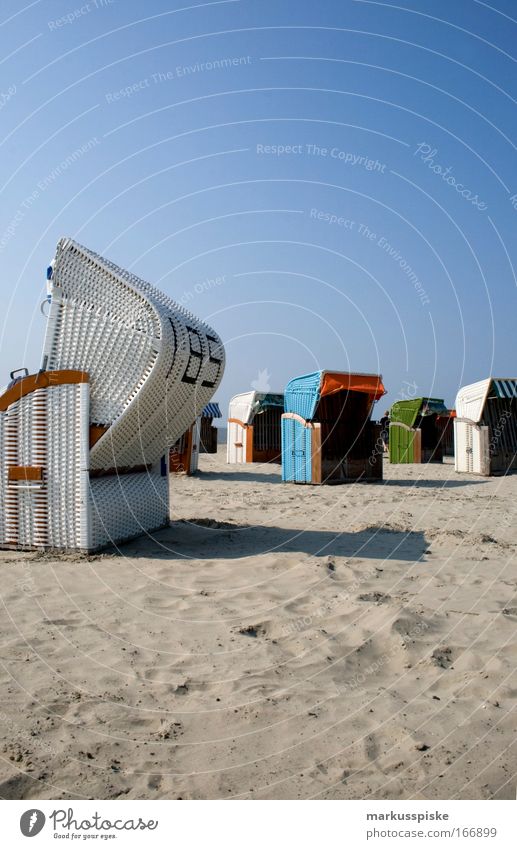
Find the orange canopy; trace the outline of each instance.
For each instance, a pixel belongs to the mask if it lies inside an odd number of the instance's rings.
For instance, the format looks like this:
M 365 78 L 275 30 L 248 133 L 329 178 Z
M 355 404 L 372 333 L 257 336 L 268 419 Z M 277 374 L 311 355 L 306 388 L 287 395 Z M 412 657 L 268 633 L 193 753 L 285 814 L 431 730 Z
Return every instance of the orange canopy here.
M 372 401 L 381 398 L 386 392 L 379 375 L 359 374 L 348 373 L 326 372 L 323 377 L 320 394 L 321 397 L 335 393 L 343 390 L 348 391 L 355 391 L 369 394 Z

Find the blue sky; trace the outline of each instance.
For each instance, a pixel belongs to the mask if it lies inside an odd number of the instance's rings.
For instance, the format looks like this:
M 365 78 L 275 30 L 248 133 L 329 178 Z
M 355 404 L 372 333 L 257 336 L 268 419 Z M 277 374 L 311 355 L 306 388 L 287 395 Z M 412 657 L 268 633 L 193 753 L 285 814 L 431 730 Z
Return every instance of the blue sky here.
M 452 404 L 458 387 L 489 375 L 517 375 L 515 359 L 517 179 L 516 175 L 517 13 L 514 2 L 418 0 L 387 2 L 264 0 L 206 3 L 153 0 L 146 2 L 51 0 L 3 0 L 0 12 L 0 194 L 0 252 L 4 306 L 0 338 L 3 385 L 13 367 L 39 368 L 44 322 L 38 308 L 45 293 L 45 269 L 61 236 L 66 234 L 154 283 L 214 326 L 225 341 L 228 368 L 216 399 L 225 405 L 231 395 L 257 384 L 280 391 L 291 377 L 321 368 L 382 372 L 390 402 L 411 394 L 435 395 Z

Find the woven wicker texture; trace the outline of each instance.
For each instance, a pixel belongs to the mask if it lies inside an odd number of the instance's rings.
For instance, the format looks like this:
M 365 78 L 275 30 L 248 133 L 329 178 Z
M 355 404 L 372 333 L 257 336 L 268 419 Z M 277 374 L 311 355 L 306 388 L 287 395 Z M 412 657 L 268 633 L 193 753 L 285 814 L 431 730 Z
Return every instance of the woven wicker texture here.
M 165 525 L 169 518 L 168 485 L 168 475 L 161 476 L 159 468 L 143 473 L 118 476 L 114 475 L 90 480 L 92 547 L 99 548 L 113 542 L 119 542 L 156 529 Z
M 88 473 L 85 464 L 88 445 L 88 383 L 43 387 L 16 401 L 0 414 L 1 454 L 1 481 L 2 521 L 0 525 L 0 544 L 23 547 L 85 549 L 91 547 L 86 516 L 88 509 Z M 42 480 L 8 480 L 8 469 L 13 466 L 42 468 Z
M 224 367 L 224 350 L 220 339 L 212 329 L 149 284 L 69 239 L 62 239 L 57 246 L 52 283 L 52 300 L 44 347 L 44 362 L 48 369 L 79 368 L 89 372 L 91 388 L 90 422 L 110 426 L 91 451 L 90 469 L 102 469 L 155 463 L 190 425 L 212 397 L 222 378 Z

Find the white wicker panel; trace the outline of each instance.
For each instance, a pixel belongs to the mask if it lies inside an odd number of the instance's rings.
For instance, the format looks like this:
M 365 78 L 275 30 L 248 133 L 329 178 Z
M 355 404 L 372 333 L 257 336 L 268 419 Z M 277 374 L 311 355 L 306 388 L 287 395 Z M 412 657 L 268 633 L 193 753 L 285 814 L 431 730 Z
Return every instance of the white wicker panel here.
M 41 466 L 45 469 L 47 462 L 47 393 L 45 389 L 40 389 L 18 402 L 18 455 L 17 464 L 23 466 Z M 47 511 L 48 507 L 46 483 L 38 482 L 8 483 L 8 488 L 17 491 L 19 529 L 18 534 L 18 542 L 22 545 L 46 546 L 48 541 L 47 526 Z
M 88 407 L 84 408 L 88 390 L 88 384 L 69 384 L 61 386 L 51 387 L 47 390 L 48 396 L 48 458 L 47 471 L 48 505 L 48 545 L 53 548 L 76 549 L 88 547 L 84 533 L 86 503 L 82 497 L 82 477 L 88 443 L 84 444 L 86 435 L 83 423 Z
M 111 475 L 89 479 L 89 385 L 85 383 L 48 386 L 37 390 L 13 403 L 0 417 L 1 460 L 0 477 L 2 504 L 0 531 L 0 545 L 92 551 L 112 542 L 116 543 L 167 524 L 169 516 L 167 473 L 162 477 L 160 463 L 148 472 L 123 475 Z M 21 481 L 7 481 L 7 470 L 9 466 L 43 466 L 43 482 Z
M 18 512 L 18 496 L 17 491 L 9 486 L 7 471 L 9 466 L 18 464 L 18 433 L 19 401 L 9 407 L 4 415 L 4 439 L 2 457 L 2 463 L 5 483 L 3 508 L 5 512 L 5 544 L 18 544 L 19 529 Z
M 168 475 L 162 476 L 158 465 L 157 469 L 136 474 L 114 475 L 90 479 L 91 516 L 91 548 L 96 549 L 112 543 L 119 543 L 168 524 L 169 516 L 168 487 Z
M 5 512 L 6 498 L 7 466 L 5 456 L 5 425 L 7 416 L 6 412 L 0 411 L 0 546 L 5 545 L 5 522 L 6 510 Z
M 77 483 L 80 464 L 85 465 L 85 452 L 88 448 L 88 430 L 81 432 L 81 401 L 83 407 L 82 416 L 88 423 L 88 384 L 66 384 L 38 389 L 14 402 L 2 416 L 2 512 L 5 516 L 1 539 L 3 544 L 42 548 L 50 547 L 75 549 L 81 547 L 82 505 Z M 7 466 L 40 466 L 43 471 L 43 481 L 7 481 Z
M 9 482 L 7 478 L 7 467 L 11 465 L 18 466 L 44 465 L 45 461 L 44 430 L 45 426 L 45 399 L 43 393 L 39 392 L 30 398 L 24 398 L 11 405 L 5 413 L 4 474 L 5 520 L 5 541 L 12 545 L 44 545 L 46 541 L 46 492 L 41 482 L 13 481 Z
M 44 349 L 44 363 L 49 369 L 73 368 L 87 370 L 91 379 L 90 422 L 111 425 L 91 450 L 90 461 L 92 469 L 108 469 L 155 463 L 189 426 L 212 396 L 220 382 L 224 368 L 224 352 L 220 338 L 206 325 L 149 284 L 69 239 L 64 239 L 58 244 L 53 275 L 52 301 Z
M 77 530 L 77 536 L 80 548 L 86 550 L 91 548 L 91 503 L 89 489 L 89 459 L 90 455 L 89 440 L 90 436 L 89 431 L 90 385 L 82 382 L 79 393 L 79 439 L 80 445 L 78 491 L 74 494 L 78 505 L 79 524 Z

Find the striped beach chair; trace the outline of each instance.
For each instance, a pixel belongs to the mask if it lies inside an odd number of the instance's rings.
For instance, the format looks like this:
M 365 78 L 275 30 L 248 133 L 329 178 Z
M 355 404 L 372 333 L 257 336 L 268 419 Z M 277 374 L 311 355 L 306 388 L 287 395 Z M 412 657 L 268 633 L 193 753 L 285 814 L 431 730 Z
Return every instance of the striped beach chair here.
M 456 399 L 456 417 L 454 421 L 455 456 L 455 469 L 459 472 L 468 472 L 485 476 L 506 474 L 517 469 L 517 378 L 495 378 L 491 377 L 459 389 Z

